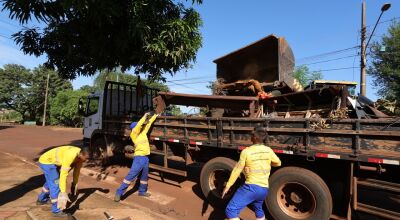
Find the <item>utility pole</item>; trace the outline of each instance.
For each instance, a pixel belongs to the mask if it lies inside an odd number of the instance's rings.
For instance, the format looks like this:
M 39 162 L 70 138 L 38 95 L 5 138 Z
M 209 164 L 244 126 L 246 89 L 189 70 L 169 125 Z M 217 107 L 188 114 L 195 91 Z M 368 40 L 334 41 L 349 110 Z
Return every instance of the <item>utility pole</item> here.
M 366 96 L 366 42 L 365 44 L 366 36 L 366 5 L 365 0 L 362 3 L 362 13 L 361 32 L 361 48 L 360 73 L 360 94 L 364 96 Z
M 46 118 L 47 104 L 48 91 L 49 83 L 49 77 L 50 73 L 48 73 L 47 76 L 46 88 L 45 95 L 44 111 L 43 114 L 43 121 L 42 126 L 45 126 L 46 122 Z
M 384 12 L 388 10 L 391 6 L 391 4 L 387 3 L 383 4 L 381 8 L 381 12 L 370 35 L 368 39 L 367 43 L 365 43 L 366 39 L 366 5 L 365 0 L 363 0 L 362 7 L 362 13 L 361 34 L 361 49 L 360 78 L 360 93 L 361 95 L 366 96 L 366 48 L 367 48 L 377 26 Z

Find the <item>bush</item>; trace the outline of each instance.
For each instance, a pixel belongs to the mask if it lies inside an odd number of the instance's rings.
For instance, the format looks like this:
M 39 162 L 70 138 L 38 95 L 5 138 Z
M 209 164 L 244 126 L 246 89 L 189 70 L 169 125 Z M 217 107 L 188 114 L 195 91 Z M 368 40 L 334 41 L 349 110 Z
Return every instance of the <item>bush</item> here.
M 0 121 L 3 122 L 21 122 L 22 120 L 22 115 L 20 113 L 13 110 L 11 110 L 4 112 L 0 113 Z

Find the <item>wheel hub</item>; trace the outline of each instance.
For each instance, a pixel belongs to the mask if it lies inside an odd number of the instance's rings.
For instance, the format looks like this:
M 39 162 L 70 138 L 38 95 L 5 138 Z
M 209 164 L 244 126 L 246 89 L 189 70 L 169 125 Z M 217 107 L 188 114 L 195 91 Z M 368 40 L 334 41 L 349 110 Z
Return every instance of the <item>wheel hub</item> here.
M 282 185 L 278 190 L 278 194 L 277 201 L 279 206 L 283 212 L 292 218 L 297 219 L 305 219 L 311 216 L 315 212 L 316 206 L 316 200 L 310 189 L 309 189 L 304 185 L 300 183 L 295 182 L 291 182 Z
M 298 195 L 297 196 L 296 192 L 291 192 L 290 194 L 290 198 L 293 202 L 298 204 L 302 202 L 302 198 Z

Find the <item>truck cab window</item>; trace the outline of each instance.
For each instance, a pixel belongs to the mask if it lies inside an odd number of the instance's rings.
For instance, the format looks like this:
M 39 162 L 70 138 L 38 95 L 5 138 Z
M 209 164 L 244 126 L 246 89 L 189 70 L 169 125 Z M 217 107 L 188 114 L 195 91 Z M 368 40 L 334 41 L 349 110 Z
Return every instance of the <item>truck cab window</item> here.
M 87 110 L 86 115 L 88 116 L 94 114 L 98 111 L 99 101 L 99 97 L 92 97 L 88 99 Z

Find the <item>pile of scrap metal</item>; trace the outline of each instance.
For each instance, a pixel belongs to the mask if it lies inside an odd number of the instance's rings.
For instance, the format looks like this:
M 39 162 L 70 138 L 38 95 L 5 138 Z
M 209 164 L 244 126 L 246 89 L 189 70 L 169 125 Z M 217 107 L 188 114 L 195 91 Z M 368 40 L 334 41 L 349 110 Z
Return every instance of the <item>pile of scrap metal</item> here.
M 400 116 L 400 102 L 399 104 L 396 100 L 392 101 L 384 99 L 379 99 L 375 102 L 374 106 L 379 110 L 385 113 L 386 114 L 396 116 Z
M 200 95 L 165 92 L 159 92 L 159 95 L 153 99 L 158 113 L 163 112 L 166 107 L 170 105 L 175 105 L 204 107 L 210 110 L 210 115 L 206 116 L 217 117 L 246 117 L 257 118 L 261 117 L 300 118 L 329 118 L 333 119 L 354 118 L 380 118 L 389 117 L 374 107 L 373 102 L 362 96 L 354 97 L 349 94 L 347 85 L 336 84 L 338 85 L 331 85 L 319 88 L 309 89 L 300 92 L 296 92 L 278 95 L 273 95 L 266 98 L 262 98 L 258 96 L 237 96 L 215 95 Z
M 376 118 L 387 117 L 387 115 L 377 110 L 369 100 L 364 97 L 356 97 L 348 92 L 354 89 L 357 83 L 333 81 L 315 81 L 304 89 L 292 75 L 294 68 L 294 57 L 290 47 L 284 38 L 280 38 L 273 35 L 270 35 L 258 41 L 215 60 L 217 67 L 217 80 L 213 86 L 213 95 L 203 95 L 183 94 L 167 92 L 160 92 L 158 97 L 153 100 L 156 105 L 157 112 L 161 112 L 169 105 L 178 105 L 202 107 L 210 110 L 208 116 L 217 117 L 249 117 L 253 118 L 266 117 L 280 117 L 287 118 L 291 117 L 312 118 L 312 117 L 338 119 L 343 118 Z

